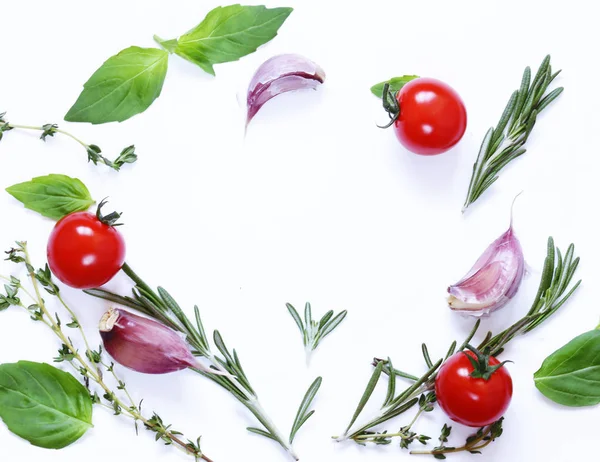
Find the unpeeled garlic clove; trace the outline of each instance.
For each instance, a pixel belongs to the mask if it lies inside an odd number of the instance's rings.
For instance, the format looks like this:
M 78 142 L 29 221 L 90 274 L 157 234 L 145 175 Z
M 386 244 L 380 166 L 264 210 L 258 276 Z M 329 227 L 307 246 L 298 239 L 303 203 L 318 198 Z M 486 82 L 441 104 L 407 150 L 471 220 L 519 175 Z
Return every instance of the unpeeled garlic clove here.
M 458 282 L 448 288 L 448 305 L 453 310 L 462 312 L 477 317 L 488 314 L 502 307 L 515 295 L 518 290 L 524 274 L 525 264 L 521 245 L 514 232 L 511 224 L 510 228 L 491 244 L 479 258 L 467 274 Z
M 266 102 L 278 95 L 287 92 L 307 88 L 314 89 L 325 81 L 325 73 L 322 68 L 310 60 L 300 55 L 294 54 L 281 54 L 273 57 L 264 62 L 256 71 L 249 85 L 247 96 L 247 125 Z
M 101 319 L 99 327 L 105 350 L 109 353 L 116 362 L 135 371 L 150 374 L 162 374 L 176 371 L 190 367 L 213 373 L 219 374 L 218 372 L 207 368 L 198 362 L 192 354 L 187 344 L 180 334 L 168 327 L 156 321 L 116 308 L 110 308 Z

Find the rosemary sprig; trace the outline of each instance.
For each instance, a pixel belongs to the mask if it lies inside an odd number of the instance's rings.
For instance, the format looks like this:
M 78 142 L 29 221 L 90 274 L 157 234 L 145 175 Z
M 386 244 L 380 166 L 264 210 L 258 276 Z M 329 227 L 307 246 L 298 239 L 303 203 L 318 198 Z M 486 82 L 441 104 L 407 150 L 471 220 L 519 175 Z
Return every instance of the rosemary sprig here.
M 312 353 L 323 339 L 334 331 L 341 323 L 345 318 L 347 314 L 346 309 L 334 316 L 334 310 L 328 311 L 319 321 L 313 320 L 311 304 L 308 301 L 305 305 L 304 316 L 304 323 L 296 310 L 291 304 L 287 303 L 286 306 L 290 314 L 298 327 L 302 336 L 306 354 L 307 363 L 309 362 Z
M 132 296 L 121 296 L 102 289 L 84 290 L 87 294 L 113 302 L 139 311 L 184 334 L 195 355 L 206 358 L 212 368 L 228 374 L 224 375 L 208 374 L 198 369 L 191 369 L 227 390 L 249 410 L 261 424 L 263 428 L 251 427 L 246 429 L 251 432 L 263 436 L 280 444 L 294 460 L 299 460 L 292 446 L 293 441 L 298 431 L 314 413 L 308 410 L 321 384 L 321 377 L 317 378 L 310 387 L 301 403 L 289 437 L 287 439 L 278 429 L 264 410 L 242 366 L 236 350 L 229 350 L 218 330 L 214 330 L 213 337 L 214 351 L 205 331 L 198 307 L 194 306 L 195 322 L 191 321 L 168 292 L 160 286 L 155 292 L 126 263 L 122 269 L 135 284 Z
M 547 93 L 549 86 L 561 71 L 553 72 L 550 62 L 550 55 L 547 55 L 541 64 L 532 82 L 530 66 L 526 68 L 523 75 L 520 88 L 512 94 L 496 127 L 490 128 L 485 136 L 476 160 L 473 166 L 473 171 L 466 199 L 463 208 L 463 212 L 483 194 L 498 178 L 499 172 L 509 163 L 526 152 L 524 146 L 536 122 L 538 115 L 563 92 L 563 87 L 559 87 Z
M 21 307 L 28 312 L 32 320 L 43 323 L 54 332 L 61 342 L 61 347 L 53 361 L 71 365 L 76 373 L 81 375 L 83 383 L 89 391 L 92 402 L 108 409 L 116 415 L 123 415 L 132 418 L 137 434 L 139 422 L 148 430 L 156 434 L 156 441 L 161 440 L 167 445 L 175 446 L 198 461 L 213 462 L 200 450 L 200 439 L 184 441 L 181 433 L 173 429 L 171 425 L 165 424 L 160 416 L 154 412 L 151 417 L 145 417 L 142 411 L 142 403 L 136 404 L 126 386 L 125 382 L 118 377 L 112 362 L 109 366 L 102 359 L 103 354 L 101 345 L 96 351 L 92 349 L 75 313 L 67 304 L 61 294 L 58 286 L 54 283 L 48 265 L 43 269 L 35 269 L 31 263 L 26 242 L 17 242 L 17 247 L 8 250 L 6 260 L 25 265 L 33 290 L 33 294 L 14 276 L 0 278 L 6 280 L 5 288 L 6 294 L 0 294 L 0 310 L 9 306 Z M 57 313 L 51 314 L 41 292 L 41 287 L 50 295 L 56 297 L 71 319 L 69 323 L 63 324 Z M 77 330 L 85 346 L 85 353 L 80 353 L 69 335 L 63 330 L 63 325 L 68 328 Z M 19 296 L 20 291 L 34 302 L 27 306 Z M 109 385 L 105 377 L 108 373 L 112 376 L 116 384 L 114 388 Z M 91 389 L 90 382 L 97 384 L 102 397 Z
M 419 438 L 407 438 L 406 427 L 398 432 L 383 431 L 378 433 L 372 431 L 373 428 L 391 420 L 419 403 L 419 411 L 408 427 L 409 432 L 418 416 L 432 409 L 435 402 L 434 384 L 437 373 L 444 362 L 456 352 L 465 350 L 477 332 L 480 324 L 478 319 L 463 343 L 459 347 L 456 341 L 452 342 L 444 357 L 433 363 L 427 347 L 424 343 L 421 350 L 428 370 L 420 377 L 395 369 L 390 359 L 385 360 L 375 359 L 374 363 L 375 369 L 345 432 L 340 437 L 334 437 L 338 442 L 350 440 L 360 444 L 370 443 L 381 444 L 389 444 L 392 438 L 401 438 L 401 447 L 405 448 L 415 440 L 422 442 Z M 490 354 L 497 356 L 501 354 L 506 344 L 519 335 L 528 333 L 537 327 L 556 312 L 573 294 L 579 286 L 581 281 L 571 284 L 580 259 L 574 257 L 574 245 L 570 245 L 563 259 L 551 236 L 548 240 L 547 253 L 539 289 L 531 308 L 524 317 L 505 330 L 493 336 L 489 331 L 479 346 L 480 351 L 489 349 Z M 501 434 L 501 423 L 497 422 L 491 426 L 478 432 L 475 439 L 468 441 L 464 447 L 458 448 L 439 447 L 427 452 L 439 458 L 446 452 L 455 452 L 459 450 L 479 450 Z M 356 422 L 369 401 L 383 374 L 389 376 L 387 392 L 380 412 L 377 416 L 357 425 Z M 397 394 L 397 376 L 411 381 L 410 385 Z
M 2 141 L 3 133 L 14 129 L 33 130 L 42 132 L 40 139 L 45 142 L 48 137 L 53 137 L 57 132 L 71 138 L 83 146 L 86 151 L 88 158 L 88 162 L 92 162 L 94 165 L 103 164 L 118 172 L 124 164 L 133 163 L 137 160 L 137 156 L 134 144 L 123 149 L 117 158 L 113 161 L 105 157 L 101 153 L 101 148 L 94 144 L 88 144 L 66 131 L 59 128 L 57 124 L 45 124 L 41 126 L 18 125 L 7 122 L 5 119 L 6 112 L 0 114 L 0 139 Z

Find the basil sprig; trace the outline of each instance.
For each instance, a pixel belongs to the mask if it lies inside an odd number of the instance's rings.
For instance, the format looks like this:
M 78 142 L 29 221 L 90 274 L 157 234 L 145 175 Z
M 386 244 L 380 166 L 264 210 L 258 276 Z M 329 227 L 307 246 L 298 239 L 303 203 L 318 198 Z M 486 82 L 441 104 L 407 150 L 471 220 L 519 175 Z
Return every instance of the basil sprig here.
M 534 382 L 539 391 L 554 402 L 567 406 L 579 407 L 596 405 L 600 403 L 600 326 L 594 330 L 590 331 L 578 336 L 546 358 L 541 367 L 534 375 Z
M 236 4 L 223 7 L 218 7 L 209 12 L 203 21 L 178 39 L 164 40 L 159 37 L 154 37 L 157 42 L 167 50 L 197 65 L 210 75 L 215 75 L 214 64 L 236 61 L 242 57 L 252 53 L 260 46 L 270 41 L 276 36 L 279 29 L 293 10 L 292 8 L 267 8 L 261 5 L 257 6 L 245 6 Z
M 92 425 L 92 402 L 88 390 L 69 373 L 60 370 L 48 364 L 25 361 L 9 364 L 0 364 L 0 417 L 5 423 L 10 431 L 25 439 L 35 446 L 52 449 L 64 448 L 79 439 Z
M 22 203 L 25 207 L 41 214 L 46 217 L 57 220 L 73 212 L 87 210 L 94 202 L 87 187 L 79 179 L 60 174 L 51 174 L 46 176 L 36 177 L 31 180 L 8 187 L 6 191 Z

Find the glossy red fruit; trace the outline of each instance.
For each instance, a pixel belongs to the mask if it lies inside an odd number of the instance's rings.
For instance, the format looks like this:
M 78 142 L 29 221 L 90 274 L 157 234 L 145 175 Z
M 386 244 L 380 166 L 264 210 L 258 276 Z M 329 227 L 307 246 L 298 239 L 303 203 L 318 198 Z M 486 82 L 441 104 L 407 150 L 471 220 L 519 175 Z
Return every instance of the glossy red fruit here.
M 123 238 L 116 228 L 110 224 L 103 222 L 99 216 L 86 212 L 75 212 L 64 217 L 55 226 L 49 238 L 47 249 L 48 264 L 53 274 L 62 282 L 72 287 L 81 289 L 98 287 L 109 281 L 121 268 L 125 260 L 125 243 Z
M 457 144 L 465 133 L 467 122 L 467 114 L 463 101 L 456 91 L 443 82 L 430 78 L 419 78 L 408 82 L 396 95 L 400 113 L 394 123 L 394 127 L 397 137 L 403 146 L 414 153 L 422 155 L 436 155 L 447 151 Z
M 435 386 L 437 401 L 442 409 L 452 420 L 471 427 L 481 427 L 489 425 L 498 420 L 504 415 L 511 401 L 513 388 L 511 378 L 507 368 L 503 366 L 494 371 L 487 380 L 483 378 L 476 378 L 471 376 L 475 368 L 467 356 L 476 357 L 472 351 L 456 353 L 445 362 L 436 377 Z M 500 363 L 495 357 L 489 357 L 489 367 L 498 366 Z

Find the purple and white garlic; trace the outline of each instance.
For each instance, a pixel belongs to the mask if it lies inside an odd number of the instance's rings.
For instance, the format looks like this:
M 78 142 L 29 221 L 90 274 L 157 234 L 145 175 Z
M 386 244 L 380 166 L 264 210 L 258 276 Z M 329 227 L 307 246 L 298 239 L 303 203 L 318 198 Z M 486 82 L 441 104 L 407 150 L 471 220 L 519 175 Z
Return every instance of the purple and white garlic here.
M 189 368 L 199 369 L 205 372 L 221 375 L 218 371 L 206 367 L 196 360 L 189 348 L 183 336 L 172 329 L 156 321 L 116 308 L 110 308 L 101 318 L 99 328 L 105 349 L 117 363 L 138 372 L 150 374 L 163 374 Z
M 247 97 L 247 125 L 267 101 L 280 94 L 291 91 L 308 88 L 314 89 L 325 81 L 325 72 L 316 64 L 303 56 L 295 54 L 281 54 L 273 57 L 264 62 L 257 70 L 250 82 Z
M 525 267 L 523 252 L 519 241 L 514 233 L 511 219 L 511 224 L 508 230 L 492 243 L 488 247 L 465 276 L 458 282 L 448 288 L 448 304 L 451 309 L 457 311 L 477 317 L 486 315 L 506 305 L 517 292 L 523 278 Z

